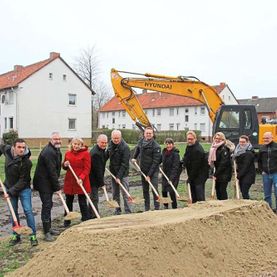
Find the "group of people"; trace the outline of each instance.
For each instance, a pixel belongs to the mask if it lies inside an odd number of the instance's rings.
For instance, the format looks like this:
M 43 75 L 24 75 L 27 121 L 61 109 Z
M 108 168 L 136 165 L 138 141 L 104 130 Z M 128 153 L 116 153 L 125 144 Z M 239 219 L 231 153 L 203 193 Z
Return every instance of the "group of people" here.
M 236 173 L 243 199 L 249 199 L 249 189 L 255 181 L 255 153 L 248 137 L 244 135 L 240 137 L 238 145 L 234 148 L 226 139 L 223 133 L 219 132 L 214 135 L 212 144 L 209 153 L 205 153 L 204 149 L 198 141 L 195 132 L 187 131 L 187 146 L 183 158 L 180 158 L 179 151 L 170 137 L 165 140 L 165 146 L 163 151 L 155 139 L 153 128 L 147 127 L 137 145 L 132 158 L 130 149 L 119 130 L 112 130 L 110 142 L 104 133 L 98 136 L 96 145 L 89 152 L 82 139 L 77 137 L 70 140 L 69 148 L 62 161 L 61 146 L 61 135 L 57 132 L 52 133 L 49 143 L 45 146 L 39 155 L 33 181 L 33 188 L 38 191 L 42 203 L 41 220 L 46 241 L 53 241 L 58 232 L 51 227 L 51 213 L 54 193 L 61 194 L 61 185 L 59 181 L 61 167 L 66 171 L 63 189 L 69 211 L 73 210 L 74 195 L 78 195 L 78 199 L 82 222 L 97 216 L 92 208 L 88 204 L 83 189 L 89 194 L 93 204 L 98 212 L 99 188 L 105 185 L 104 176 L 107 160 L 109 159 L 109 170 L 114 176 L 112 180 L 112 195 L 119 207 L 114 209 L 114 214 L 118 215 L 122 213 L 120 202 L 120 190 L 123 198 L 125 214 L 132 212 L 128 197 L 119 184 L 129 191 L 129 161 L 138 162 L 142 173 L 141 179 L 145 211 L 150 210 L 150 202 L 149 183 L 151 183 L 159 194 L 158 177 L 160 165 L 167 178 L 162 176 L 162 197 L 170 195 L 173 210 L 177 208 L 177 201 L 175 193 L 171 185 L 177 188 L 182 170 L 186 169 L 191 191 L 192 202 L 205 201 L 205 183 L 209 176 L 214 179 L 217 199 L 222 200 L 228 199 L 227 186 L 232 177 L 233 162 L 236 162 Z M 38 245 L 34 215 L 32 211 L 31 190 L 31 171 L 32 163 L 30 159 L 31 153 L 23 139 L 16 139 L 13 146 L 5 145 L 0 145 L 0 155 L 5 155 L 5 172 L 6 178 L 4 183 L 7 189 L 5 196 L 10 198 L 18 221 L 18 200 L 20 199 L 27 220 L 27 224 L 31 229 L 30 241 L 32 246 Z M 265 199 L 272 208 L 272 187 L 273 185 L 277 202 L 277 143 L 273 142 L 273 138 L 271 132 L 267 132 L 263 135 L 264 143 L 258 152 L 258 164 L 263 177 Z M 9 244 L 14 245 L 21 241 L 20 235 L 14 232 Z M 160 209 L 160 201 L 152 190 L 154 210 Z M 72 223 L 68 220 L 64 220 L 64 227 L 68 227 Z M 168 209 L 168 204 L 164 204 L 164 208 Z

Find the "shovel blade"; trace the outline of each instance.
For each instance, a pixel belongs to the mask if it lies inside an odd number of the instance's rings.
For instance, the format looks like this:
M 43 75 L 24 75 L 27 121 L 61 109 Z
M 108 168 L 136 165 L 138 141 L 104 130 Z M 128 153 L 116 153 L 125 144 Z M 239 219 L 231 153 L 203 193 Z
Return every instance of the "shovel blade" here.
M 161 203 L 162 204 L 171 204 L 172 202 L 172 200 L 168 197 L 160 197 L 157 201 Z
M 81 218 L 81 214 L 77 212 L 69 212 L 64 218 L 64 220 L 72 220 Z
M 20 235 L 22 234 L 23 235 L 29 235 L 33 233 L 31 228 L 30 227 L 17 225 L 18 226 L 15 226 L 12 228 L 14 232 L 15 232 Z
M 107 200 L 109 201 L 105 201 L 105 205 L 109 208 L 119 208 L 119 206 L 117 202 L 113 200 Z

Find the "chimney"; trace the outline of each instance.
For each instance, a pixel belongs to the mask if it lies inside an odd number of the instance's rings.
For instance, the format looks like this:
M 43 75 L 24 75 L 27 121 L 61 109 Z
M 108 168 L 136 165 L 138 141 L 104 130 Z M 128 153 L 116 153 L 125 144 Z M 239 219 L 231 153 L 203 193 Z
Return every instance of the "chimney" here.
M 21 65 L 14 65 L 14 71 L 19 71 L 23 69 L 23 66 Z
M 220 82 L 220 87 L 224 88 L 226 85 L 226 83 L 224 82 Z
M 50 52 L 50 59 L 54 59 L 60 57 L 60 53 L 54 52 Z
M 252 96 L 252 100 L 257 100 L 258 98 L 258 96 Z

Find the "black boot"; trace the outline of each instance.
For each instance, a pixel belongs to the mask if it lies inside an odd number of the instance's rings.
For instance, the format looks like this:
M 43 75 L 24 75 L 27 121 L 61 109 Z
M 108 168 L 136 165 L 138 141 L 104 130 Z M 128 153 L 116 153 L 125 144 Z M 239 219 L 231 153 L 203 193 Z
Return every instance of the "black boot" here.
M 50 242 L 54 241 L 54 239 L 51 234 L 50 231 L 51 223 L 49 222 L 43 222 L 43 228 L 45 236 L 44 240 L 48 242 Z
M 50 234 L 56 236 L 60 235 L 60 232 L 54 229 L 52 229 L 51 222 L 50 220 L 50 231 L 49 229 Z

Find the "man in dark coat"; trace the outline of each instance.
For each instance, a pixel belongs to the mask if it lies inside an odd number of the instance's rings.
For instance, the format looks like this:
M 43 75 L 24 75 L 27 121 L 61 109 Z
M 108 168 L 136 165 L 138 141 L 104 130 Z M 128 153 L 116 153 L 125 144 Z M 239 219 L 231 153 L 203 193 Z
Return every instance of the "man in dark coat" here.
M 150 204 L 149 185 L 148 181 L 150 181 L 158 192 L 158 181 L 159 165 L 161 162 L 161 148 L 159 144 L 154 140 L 154 131 L 152 127 L 147 127 L 144 131 L 144 137 L 139 141 L 134 154 L 133 159 L 133 163 L 140 155 L 140 165 L 142 172 L 146 175 L 146 179 L 142 176 L 141 176 L 143 191 L 143 196 L 145 200 L 145 211 L 150 210 Z M 152 191 L 153 195 L 154 205 L 154 210 L 159 210 L 160 205 L 154 192 Z
M 194 203 L 198 201 L 205 201 L 205 183 L 208 177 L 208 165 L 204 150 L 197 140 L 196 134 L 192 131 L 188 131 L 186 135 L 187 135 L 187 147 L 183 159 L 183 166 L 187 169 L 188 181 L 191 187 L 191 191 L 192 201 Z
M 277 145 L 273 140 L 273 136 L 271 132 L 266 132 L 263 134 L 263 138 L 264 144 L 261 146 L 258 157 L 258 162 L 259 168 L 262 173 L 263 180 L 264 196 L 265 201 L 268 203 L 271 208 L 272 208 L 272 186 L 274 186 L 275 199 L 275 203 L 277 203 Z M 276 205 L 276 211 L 277 209 L 277 204 Z
M 129 180 L 128 182 L 129 167 L 130 151 L 129 147 L 122 137 L 121 131 L 117 130 L 113 130 L 111 134 L 111 140 L 108 147 L 108 156 L 110 159 L 110 164 L 109 168 L 111 172 L 116 177 L 115 181 L 112 177 L 112 184 L 113 198 L 118 204 L 120 208 L 116 208 L 115 213 L 117 215 L 121 214 L 120 199 L 120 190 L 121 190 L 124 202 L 124 207 L 125 213 L 131 213 L 131 209 L 128 201 L 128 197 L 124 191 L 120 187 L 118 183 L 121 182 L 124 187 L 129 191 Z
M 99 200 L 98 191 L 99 187 L 105 186 L 104 179 L 105 167 L 107 159 L 106 147 L 108 142 L 108 137 L 104 134 L 100 134 L 97 139 L 97 144 L 92 148 L 90 152 L 91 158 L 90 184 L 91 186 L 91 194 L 90 196 L 92 201 L 94 205 L 98 212 L 98 204 Z M 96 218 L 96 216 L 94 212 L 90 206 L 89 209 L 89 217 L 92 218 Z
M 235 159 L 237 171 L 237 179 L 239 180 L 239 184 L 243 199 L 249 199 L 249 190 L 251 186 L 251 185 L 255 183 L 255 177 L 256 173 L 255 166 L 254 161 L 255 163 L 255 153 L 253 148 L 250 142 L 248 137 L 244 135 L 242 135 L 239 139 L 239 143 L 236 147 L 233 157 Z
M 13 146 L 7 145 L 0 145 L 0 156 L 3 154 L 5 157 L 5 180 L 4 184 L 6 188 L 8 195 L 4 195 L 10 198 L 18 223 L 19 223 L 18 206 L 18 200 L 20 199 L 21 204 L 23 208 L 26 218 L 27 224 L 32 230 L 32 234 L 30 236 L 30 241 L 32 246 L 39 245 L 36 236 L 36 231 L 35 220 L 32 209 L 32 192 L 30 186 L 31 179 L 30 175 L 32 164 L 31 160 L 29 159 L 31 155 L 30 151 L 27 147 L 25 141 L 22 139 L 16 139 Z M 14 232 L 9 243 L 13 246 L 21 241 L 20 235 Z
M 34 176 L 33 184 L 34 188 L 39 191 L 40 198 L 42 202 L 41 218 L 46 241 L 52 241 L 55 239 L 51 236 L 56 234 L 57 236 L 58 232 L 51 229 L 51 210 L 53 206 L 53 200 L 52 202 L 53 193 L 57 192 L 58 193 L 60 192 L 59 175 L 60 177 L 62 155 L 60 151 L 61 143 L 61 135 L 57 132 L 53 132 L 51 136 L 50 142 L 43 148 L 39 156 Z

